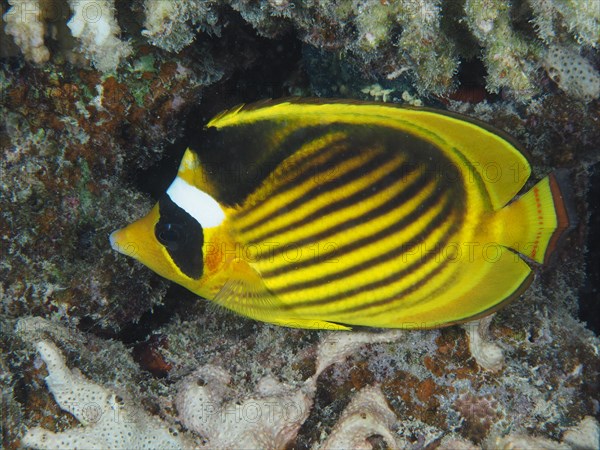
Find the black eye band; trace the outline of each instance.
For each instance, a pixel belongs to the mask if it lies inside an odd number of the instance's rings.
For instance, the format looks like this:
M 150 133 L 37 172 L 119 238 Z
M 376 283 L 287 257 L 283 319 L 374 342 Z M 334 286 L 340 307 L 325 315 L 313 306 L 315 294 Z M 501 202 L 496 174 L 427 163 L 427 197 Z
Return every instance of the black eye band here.
M 168 195 L 164 194 L 159 201 L 159 208 L 160 218 L 154 229 L 156 238 L 167 250 L 169 254 L 179 269 L 187 276 L 194 279 L 199 279 L 203 273 L 203 257 L 202 248 L 204 240 L 203 230 L 200 224 L 184 210 L 174 203 Z

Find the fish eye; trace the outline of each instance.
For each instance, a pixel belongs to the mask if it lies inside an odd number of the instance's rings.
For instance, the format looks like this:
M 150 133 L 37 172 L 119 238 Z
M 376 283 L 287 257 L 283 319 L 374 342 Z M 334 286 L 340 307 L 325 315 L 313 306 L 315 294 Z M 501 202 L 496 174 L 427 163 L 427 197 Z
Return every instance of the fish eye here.
M 157 224 L 155 231 L 155 235 L 159 242 L 171 250 L 176 249 L 179 245 L 183 243 L 184 239 L 184 235 L 182 226 L 178 224 L 172 223 L 168 223 L 164 224 Z

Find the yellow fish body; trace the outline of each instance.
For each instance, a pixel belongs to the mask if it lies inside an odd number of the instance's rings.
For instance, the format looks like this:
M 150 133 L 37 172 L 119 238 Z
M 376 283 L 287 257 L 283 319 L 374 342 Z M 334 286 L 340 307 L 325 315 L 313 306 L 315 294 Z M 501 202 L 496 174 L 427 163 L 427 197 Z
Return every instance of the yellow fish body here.
M 157 273 L 214 302 L 249 318 L 286 326 L 305 328 L 348 329 L 354 326 L 397 328 L 432 328 L 468 320 L 488 314 L 523 292 L 534 278 L 529 262 L 544 263 L 569 222 L 557 178 L 551 174 L 518 199 L 514 198 L 530 176 L 530 164 L 509 137 L 489 126 L 442 112 L 354 102 L 316 102 L 282 101 L 239 107 L 215 117 L 207 126 L 200 150 L 186 150 L 175 181 L 147 216 L 110 235 L 112 247 L 139 260 Z

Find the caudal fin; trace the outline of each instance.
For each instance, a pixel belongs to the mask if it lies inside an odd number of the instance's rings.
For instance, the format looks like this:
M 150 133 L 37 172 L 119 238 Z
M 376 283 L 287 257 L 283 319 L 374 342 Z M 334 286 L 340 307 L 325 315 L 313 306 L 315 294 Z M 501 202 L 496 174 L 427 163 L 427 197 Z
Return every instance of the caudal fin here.
M 540 263 L 546 263 L 560 239 L 573 223 L 568 211 L 568 201 L 565 194 L 568 190 L 567 177 L 565 171 L 559 171 L 549 175 L 536 184 L 532 189 L 502 209 L 498 213 L 505 226 L 506 233 L 503 244 Z

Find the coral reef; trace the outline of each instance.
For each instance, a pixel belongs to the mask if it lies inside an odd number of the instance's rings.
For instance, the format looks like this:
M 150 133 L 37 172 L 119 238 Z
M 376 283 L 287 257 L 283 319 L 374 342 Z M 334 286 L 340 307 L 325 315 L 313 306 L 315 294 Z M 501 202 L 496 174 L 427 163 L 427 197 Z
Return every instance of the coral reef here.
M 478 449 L 536 447 L 583 449 L 598 447 L 600 341 L 594 323 L 598 287 L 591 277 L 598 254 L 588 253 L 589 215 L 598 213 L 589 186 L 600 166 L 600 25 L 600 11 L 595 0 L 572 2 L 549 0 L 443 2 L 439 0 L 391 1 L 186 0 L 90 1 L 8 0 L 3 2 L 0 26 L 0 327 L 3 448 L 52 447 L 76 438 L 93 446 L 141 447 L 144 443 L 173 448 L 228 447 L 242 439 L 251 447 L 321 448 L 325 447 Z M 337 333 L 285 329 L 240 318 L 210 306 L 110 250 L 106 235 L 143 214 L 171 180 L 184 148 L 201 144 L 195 133 L 213 114 L 241 102 L 288 95 L 337 96 L 446 108 L 487 122 L 512 134 L 529 151 L 535 180 L 558 167 L 569 168 L 573 189 L 572 210 L 580 220 L 550 263 L 537 271 L 535 283 L 520 299 L 480 322 L 439 330 Z M 97 403 L 106 414 L 68 402 L 66 395 L 77 395 L 79 404 Z M 132 420 L 110 422 L 116 411 Z M 583 290 L 590 292 L 591 303 L 583 304 Z
M 288 330 L 254 323 L 250 341 L 239 338 L 248 331 L 229 323 L 228 313 L 209 326 L 203 326 L 204 317 L 186 326 L 175 322 L 163 330 L 173 344 L 167 358 L 175 367 L 168 375 L 173 382 L 161 386 L 151 377 L 144 382 L 149 390 L 142 394 L 135 378 L 135 364 L 127 353 L 119 354 L 118 381 L 112 371 L 89 365 L 99 357 L 86 349 L 105 345 L 102 339 L 93 339 L 40 318 L 21 318 L 16 327 L 16 338 L 28 346 L 35 345 L 45 361 L 49 376 L 43 371 L 34 374 L 31 383 L 44 379 L 60 408 L 72 412 L 84 427 L 58 426 L 58 412 L 40 428 L 30 427 L 21 443 L 38 448 L 60 448 L 58 443 L 93 437 L 126 446 L 131 445 L 127 431 L 136 428 L 138 443 L 162 436 L 167 448 L 187 448 L 191 445 L 230 449 L 237 442 L 246 442 L 249 448 L 278 448 L 295 443 L 297 447 L 339 448 L 350 443 L 368 448 L 377 440 L 391 448 L 440 443 L 441 448 L 453 448 L 463 441 L 466 448 L 496 448 L 498 442 L 510 449 L 524 438 L 532 443 L 561 441 L 577 450 L 572 441 L 589 442 L 598 425 L 591 417 L 576 428 L 555 429 L 548 437 L 539 437 L 542 424 L 557 426 L 569 411 L 585 411 L 583 404 L 573 405 L 573 387 L 594 381 L 594 367 L 584 360 L 572 373 L 569 366 L 559 375 L 556 367 L 541 371 L 515 355 L 503 372 L 491 379 L 475 365 L 470 367 L 466 338 L 456 329 L 440 332 L 344 333 L 326 332 L 318 342 L 301 339 L 290 347 Z M 84 376 L 66 368 L 63 355 L 50 341 L 58 342 L 78 358 Z M 578 342 L 579 358 L 597 358 L 598 338 Z M 113 420 L 117 406 L 121 416 L 133 419 L 111 425 L 109 434 L 103 420 Z M 545 391 L 545 379 L 562 376 L 554 391 Z M 545 358 L 549 343 L 537 340 L 540 358 Z M 289 347 L 274 360 L 271 349 L 284 347 Z M 347 405 L 343 401 L 353 390 L 359 391 Z M 503 326 L 501 336 L 516 336 Z M 185 340 L 185 347 L 178 347 L 174 340 Z M 538 430 L 533 438 L 528 438 L 528 430 Z M 325 421 L 315 429 L 313 420 Z M 342 412 L 325 412 L 333 406 Z M 291 330 L 300 337 L 305 331 Z M 20 364 L 32 364 L 27 357 Z M 539 353 L 530 349 L 529 357 Z M 197 364 L 193 373 L 185 373 Z M 140 393 L 146 401 L 139 403 Z
M 179 52 L 197 39 L 221 34 L 227 19 L 227 7 L 232 8 L 261 35 L 274 39 L 292 28 L 306 44 L 329 52 L 333 58 L 342 53 L 361 72 L 365 83 L 374 79 L 392 80 L 398 88 L 408 79 L 421 95 L 446 95 L 456 88 L 459 63 L 479 56 L 486 69 L 486 90 L 491 93 L 504 92 L 525 102 L 541 92 L 540 68 L 565 73 L 570 65 L 561 55 L 572 53 L 577 65 L 586 69 L 587 84 L 597 85 L 598 71 L 588 59 L 572 50 L 573 46 L 597 50 L 600 43 L 600 14 L 594 0 L 578 2 L 557 2 L 549 0 L 530 0 L 514 5 L 498 0 L 467 0 L 464 5 L 436 0 L 421 0 L 392 2 L 373 0 L 333 3 L 314 0 L 296 3 L 286 0 L 255 2 L 238 1 L 146 0 L 143 5 L 143 22 L 136 15 L 127 20 L 136 42 L 146 41 L 169 52 Z M 79 43 L 76 50 L 87 57 L 102 72 L 114 71 L 132 52 L 131 43 L 120 38 L 121 30 L 117 22 L 114 0 L 58 2 L 13 0 L 3 19 L 7 22 L 6 33 L 11 35 L 27 59 L 37 63 L 44 63 L 50 57 L 45 37 L 49 21 L 57 30 L 56 39 L 64 51 L 71 46 L 63 36 L 67 31 L 56 24 L 62 18 L 48 14 L 53 9 L 70 10 L 72 16 L 66 24 Z M 573 84 L 562 79 L 556 82 L 570 95 L 581 96 Z M 589 101 L 600 95 L 596 88 L 587 88 L 585 99 Z M 337 81 L 351 83 L 352 78 Z

